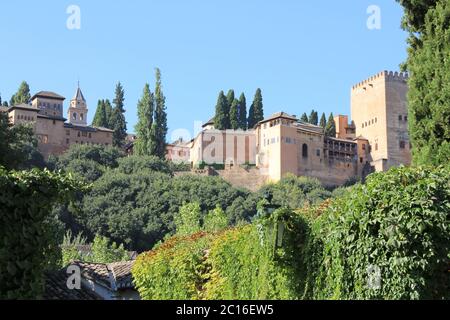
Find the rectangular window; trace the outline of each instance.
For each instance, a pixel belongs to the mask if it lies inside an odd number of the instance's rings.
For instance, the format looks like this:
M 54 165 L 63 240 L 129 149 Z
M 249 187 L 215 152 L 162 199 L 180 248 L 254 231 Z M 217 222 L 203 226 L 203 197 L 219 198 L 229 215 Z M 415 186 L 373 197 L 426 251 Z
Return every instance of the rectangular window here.
M 400 149 L 405 149 L 406 146 L 405 141 L 400 141 Z
M 68 139 L 66 139 L 66 144 L 69 144 L 70 142 L 70 140 Z
M 82 132 L 82 136 L 85 137 L 87 137 L 87 132 Z
M 320 149 L 317 149 L 316 152 L 316 154 L 319 158 L 320 156 Z
M 70 136 L 70 130 L 66 130 L 66 135 L 69 136 Z

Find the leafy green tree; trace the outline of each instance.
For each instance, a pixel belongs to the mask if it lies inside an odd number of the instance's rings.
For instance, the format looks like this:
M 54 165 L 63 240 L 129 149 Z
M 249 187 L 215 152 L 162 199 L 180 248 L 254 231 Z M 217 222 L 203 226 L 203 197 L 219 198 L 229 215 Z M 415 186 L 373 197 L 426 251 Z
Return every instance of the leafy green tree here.
M 135 127 L 137 136 L 137 139 L 134 144 L 134 153 L 137 155 L 148 156 L 156 154 L 156 144 L 154 140 L 154 129 L 153 125 L 154 107 L 154 96 L 150 90 L 149 84 L 146 84 L 144 88 L 142 96 L 138 103 L 138 122 Z
M 1 165 L 9 169 L 25 169 L 33 167 L 42 167 L 44 163 L 43 157 L 39 152 L 37 148 L 38 143 L 31 126 L 26 124 L 23 124 L 12 126 L 9 120 L 7 113 L 0 112 L 0 165 Z
M 327 121 L 325 113 L 322 113 L 322 114 L 319 125 L 324 129 L 326 128 Z
M 331 113 L 328 119 L 327 124 L 325 128 L 325 135 L 329 137 L 336 137 L 336 124 L 334 118 L 333 113 Z
M 189 203 L 182 206 L 179 211 L 174 217 L 174 222 L 176 227 L 176 231 L 177 235 L 184 236 L 193 234 L 199 232 L 201 229 L 200 225 L 201 209 L 199 203 Z
M 114 242 L 110 243 L 110 241 L 108 238 L 98 235 L 96 235 L 92 244 L 92 256 L 88 262 L 99 263 L 111 263 L 116 262 L 125 261 L 129 260 L 129 256 L 127 251 L 124 248 L 123 244 L 118 245 Z
M 223 209 L 219 206 L 218 206 L 213 210 L 212 210 L 204 217 L 204 221 L 203 226 L 204 230 L 208 232 L 217 232 L 223 230 L 228 227 L 229 223 L 228 224 L 228 219 Z
M 239 101 L 235 99 L 232 103 L 231 105 L 230 112 L 230 128 L 234 130 L 240 129 L 239 108 Z
M 29 104 L 31 99 L 30 90 L 28 83 L 24 80 L 20 85 L 18 91 L 11 97 L 10 104 L 12 106 L 20 104 Z
M 223 91 L 222 90 L 219 94 L 218 100 L 217 101 L 215 115 L 214 119 L 215 129 L 220 130 L 224 130 L 228 129 L 230 125 L 229 122 L 229 114 L 227 113 L 228 107 L 227 108 L 228 103 Z
M 111 116 L 110 123 L 110 129 L 114 130 L 113 137 L 113 146 L 121 147 L 125 144 L 125 140 L 127 136 L 127 125 L 125 117 L 124 100 L 124 90 L 120 82 L 116 86 L 115 93 L 115 97 L 113 101 L 114 105 Z
M 318 124 L 319 119 L 318 118 L 318 113 L 314 110 L 313 109 L 309 117 L 308 121 L 309 123 L 317 126 Z
M 97 108 L 94 117 L 92 124 L 92 126 L 99 127 L 105 127 L 105 129 L 108 125 L 108 122 L 106 117 L 105 102 L 104 100 L 98 100 Z
M 404 7 L 405 13 L 403 18 L 402 23 L 403 28 L 413 33 L 421 32 L 425 30 L 425 26 L 426 16 L 429 10 L 435 8 L 439 1 L 435 0 L 396 0 Z
M 242 93 L 239 99 L 239 128 L 243 130 L 246 130 L 247 128 L 247 111 L 246 98 L 244 93 Z
M 155 145 L 155 155 L 164 160 L 166 153 L 166 138 L 168 130 L 167 123 L 167 116 L 165 102 L 166 99 L 163 93 L 162 89 L 161 78 L 161 74 L 160 69 L 156 68 L 156 73 L 155 101 L 154 126 L 154 138 L 153 138 Z
M 62 266 L 60 267 L 65 267 L 74 261 L 85 261 L 83 255 L 78 247 L 87 245 L 87 238 L 82 235 L 84 234 L 79 233 L 74 237 L 71 230 L 67 230 L 64 236 L 62 246 L 61 244 L 62 258 Z
M 8 102 L 6 101 L 4 101 L 3 104 L 4 107 L 9 107 Z
M 305 122 L 303 123 L 308 123 L 309 121 L 308 117 L 306 113 L 303 113 L 300 119 L 300 121 Z
M 111 103 L 109 99 L 105 99 L 104 102 L 105 113 L 106 123 L 106 128 L 111 129 L 112 127 L 112 115 L 113 109 Z
M 248 128 L 252 128 L 261 121 L 264 120 L 264 116 L 263 103 L 262 93 L 260 88 L 258 88 L 255 94 L 255 96 L 252 104 L 249 110 L 248 123 Z
M 405 20 L 409 22 L 411 31 L 421 31 L 413 36 L 420 40 L 420 45 L 412 45 L 409 49 L 409 56 L 406 64 L 411 76 L 408 83 L 409 87 L 408 96 L 410 138 L 413 146 L 412 152 L 413 156 L 413 162 L 418 165 L 423 164 L 437 165 L 442 164 L 448 164 L 450 159 L 450 62 L 448 58 L 450 54 L 450 24 L 448 23 L 450 15 L 450 1 L 437 1 L 436 7 L 429 9 L 423 18 L 424 10 L 432 3 L 426 2 L 420 4 L 413 2 L 406 1 L 402 4 L 412 6 L 406 8 Z

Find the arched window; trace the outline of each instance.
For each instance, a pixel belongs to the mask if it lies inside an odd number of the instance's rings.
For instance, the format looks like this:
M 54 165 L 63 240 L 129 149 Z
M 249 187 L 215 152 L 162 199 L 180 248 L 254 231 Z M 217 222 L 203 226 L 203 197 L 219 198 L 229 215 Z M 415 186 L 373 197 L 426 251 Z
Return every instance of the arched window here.
M 308 156 L 308 148 L 307 144 L 303 144 L 302 151 L 302 156 L 303 158 L 307 158 Z
M 74 112 L 72 116 L 75 121 L 77 118 L 77 113 Z
M 84 114 L 80 114 L 80 120 L 84 120 Z

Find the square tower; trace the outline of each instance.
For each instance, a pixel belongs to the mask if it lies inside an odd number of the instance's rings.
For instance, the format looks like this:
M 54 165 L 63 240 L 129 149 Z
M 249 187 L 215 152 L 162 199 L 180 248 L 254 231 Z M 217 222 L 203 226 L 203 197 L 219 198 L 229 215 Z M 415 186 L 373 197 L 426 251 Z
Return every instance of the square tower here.
M 411 164 L 411 146 L 408 133 L 407 82 L 408 78 L 407 74 L 384 71 L 352 87 L 351 94 L 351 115 L 356 127 L 356 136 L 364 138 L 369 141 L 369 161 L 376 171 L 385 171 L 394 166 L 398 166 L 402 164 L 407 165 Z
M 68 114 L 69 122 L 74 125 L 83 126 L 87 126 L 87 117 L 88 111 L 87 104 L 79 85 L 74 97 L 70 102 L 70 105 L 68 110 Z

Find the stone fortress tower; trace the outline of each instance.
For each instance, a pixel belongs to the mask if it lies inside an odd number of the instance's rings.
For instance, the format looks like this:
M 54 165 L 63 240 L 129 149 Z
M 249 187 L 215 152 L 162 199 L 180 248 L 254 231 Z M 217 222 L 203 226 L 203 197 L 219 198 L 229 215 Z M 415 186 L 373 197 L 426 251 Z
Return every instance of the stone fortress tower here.
M 411 146 L 408 131 L 407 85 L 408 75 L 403 73 L 384 71 L 360 83 L 353 86 L 351 92 L 351 117 L 356 127 L 356 137 L 366 138 L 369 144 L 368 146 L 369 159 L 367 159 L 376 171 L 385 171 L 394 166 L 407 165 L 411 164 Z

